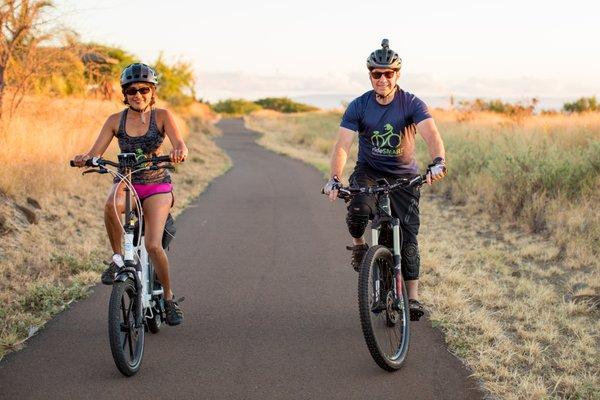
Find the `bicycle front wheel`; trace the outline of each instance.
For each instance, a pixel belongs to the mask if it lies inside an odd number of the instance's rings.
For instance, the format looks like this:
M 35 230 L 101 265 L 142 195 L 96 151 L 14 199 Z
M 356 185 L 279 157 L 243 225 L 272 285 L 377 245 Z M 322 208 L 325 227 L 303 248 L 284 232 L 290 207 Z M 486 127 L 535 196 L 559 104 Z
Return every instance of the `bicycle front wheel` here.
M 362 329 L 365 340 L 370 353 L 375 362 L 384 370 L 392 372 L 398 370 L 405 360 L 408 352 L 410 335 L 408 298 L 403 280 L 401 288 L 395 296 L 393 287 L 394 273 L 394 267 L 393 256 L 389 249 L 380 245 L 370 247 L 363 259 L 359 273 L 358 296 L 359 310 Z
M 128 278 L 125 282 L 114 282 L 109 304 L 108 327 L 109 339 L 112 355 L 115 363 L 120 372 L 126 376 L 131 376 L 137 373 L 141 365 L 143 355 L 145 334 L 143 320 L 143 315 L 139 316 L 138 295 L 134 281 Z

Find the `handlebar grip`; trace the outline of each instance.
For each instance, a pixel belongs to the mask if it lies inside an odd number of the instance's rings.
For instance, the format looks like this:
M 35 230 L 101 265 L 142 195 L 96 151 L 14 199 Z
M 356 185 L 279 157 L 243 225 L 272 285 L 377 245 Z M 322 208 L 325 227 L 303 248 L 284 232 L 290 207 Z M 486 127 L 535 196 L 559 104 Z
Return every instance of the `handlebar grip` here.
M 96 166 L 94 163 L 94 159 L 92 158 L 86 160 L 84 166 L 91 167 Z M 70 167 L 79 167 L 75 164 L 74 160 L 70 160 L 69 163 Z
M 170 162 L 171 160 L 170 156 L 168 155 L 165 155 L 161 156 L 152 158 L 157 162 Z

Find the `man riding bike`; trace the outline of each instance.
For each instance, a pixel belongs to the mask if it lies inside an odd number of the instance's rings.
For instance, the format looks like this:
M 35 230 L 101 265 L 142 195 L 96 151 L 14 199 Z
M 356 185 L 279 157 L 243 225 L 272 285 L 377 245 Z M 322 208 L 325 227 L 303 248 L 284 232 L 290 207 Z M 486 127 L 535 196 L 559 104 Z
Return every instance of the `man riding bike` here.
M 186 159 L 188 151 L 172 115 L 168 110 L 155 108 L 157 77 L 156 72 L 146 64 L 137 63 L 127 66 L 119 78 L 125 103 L 129 107 L 108 117 L 91 149 L 86 153 L 74 157 L 75 165 L 82 167 L 89 158 L 102 156 L 115 136 L 118 140 L 121 153 L 133 153 L 149 157 L 159 156 L 165 136 L 169 138 L 173 148 L 170 154 L 171 163 L 179 163 Z M 179 325 L 183 319 L 183 313 L 174 298 L 170 283 L 168 259 L 162 245 L 162 238 L 165 224 L 174 201 L 170 175 L 166 169 L 137 171 L 132 178 L 133 186 L 143 206 L 145 244 L 159 280 L 164 288 L 166 321 L 170 325 Z M 101 278 L 104 284 L 111 285 L 118 268 L 123 267 L 122 229 L 119 215 L 124 212 L 125 204 L 124 183 L 115 177 L 114 184 L 109 193 L 104 211 L 106 228 L 113 252 L 112 262 Z
M 331 201 L 336 200 L 341 178 L 354 137 L 358 134 L 359 139 L 358 160 L 349 180 L 350 186 L 371 186 L 376 184 L 377 179 L 385 178 L 390 182 L 402 177 L 411 178 L 420 174 L 415 159 L 415 139 L 417 131 L 426 142 L 432 161 L 428 169 L 427 183 L 442 179 L 446 173 L 444 144 L 425 103 L 414 95 L 401 89 L 397 84 L 401 67 L 401 60 L 397 53 L 389 48 L 388 39 L 383 39 L 381 48 L 372 52 L 366 61 L 372 89 L 351 102 L 343 115 L 331 160 L 330 179 L 323 189 Z M 402 236 L 401 269 L 407 285 L 411 318 L 417 320 L 425 313 L 418 299 L 418 282 L 420 261 L 417 237 L 420 224 L 419 215 L 419 203 L 420 193 L 418 188 L 411 188 L 390 193 L 392 215 L 401 219 Z M 373 196 L 355 196 L 348 204 L 346 222 L 354 244 L 347 248 L 352 251 L 352 266 L 357 272 L 368 247 L 363 237 L 365 229 L 375 213 Z

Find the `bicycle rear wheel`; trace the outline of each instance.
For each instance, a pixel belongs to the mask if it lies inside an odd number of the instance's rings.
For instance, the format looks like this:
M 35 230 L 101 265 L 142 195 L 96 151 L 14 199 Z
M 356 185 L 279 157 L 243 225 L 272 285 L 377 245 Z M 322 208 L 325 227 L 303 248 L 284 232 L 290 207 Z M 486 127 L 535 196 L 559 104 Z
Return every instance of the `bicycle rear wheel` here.
M 112 355 L 115 363 L 120 372 L 126 376 L 131 376 L 137 373 L 141 365 L 143 355 L 145 334 L 143 320 L 143 316 L 139 317 L 138 294 L 133 280 L 128 279 L 124 282 L 114 282 L 109 304 L 108 327 L 109 339 Z
M 408 352 L 410 335 L 408 298 L 404 281 L 396 299 L 393 293 L 394 266 L 392 254 L 389 249 L 380 245 L 370 247 L 363 259 L 359 273 L 358 298 L 360 318 L 363 334 L 370 353 L 374 360 L 382 369 L 392 372 L 399 369 L 405 360 Z

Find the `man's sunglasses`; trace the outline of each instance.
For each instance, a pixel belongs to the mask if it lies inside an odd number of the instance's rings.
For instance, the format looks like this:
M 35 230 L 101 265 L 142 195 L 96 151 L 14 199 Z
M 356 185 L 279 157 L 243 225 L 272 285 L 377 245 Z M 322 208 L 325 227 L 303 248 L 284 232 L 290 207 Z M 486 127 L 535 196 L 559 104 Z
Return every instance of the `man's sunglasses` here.
M 385 76 L 385 78 L 390 79 L 395 75 L 395 71 L 387 71 L 383 72 L 374 71 L 370 72 L 370 74 L 373 79 L 377 80 L 381 78 L 381 76 Z
M 136 95 L 138 92 L 143 95 L 147 94 L 152 90 L 148 87 L 143 87 L 137 88 L 131 87 L 125 90 L 125 94 L 132 96 Z

